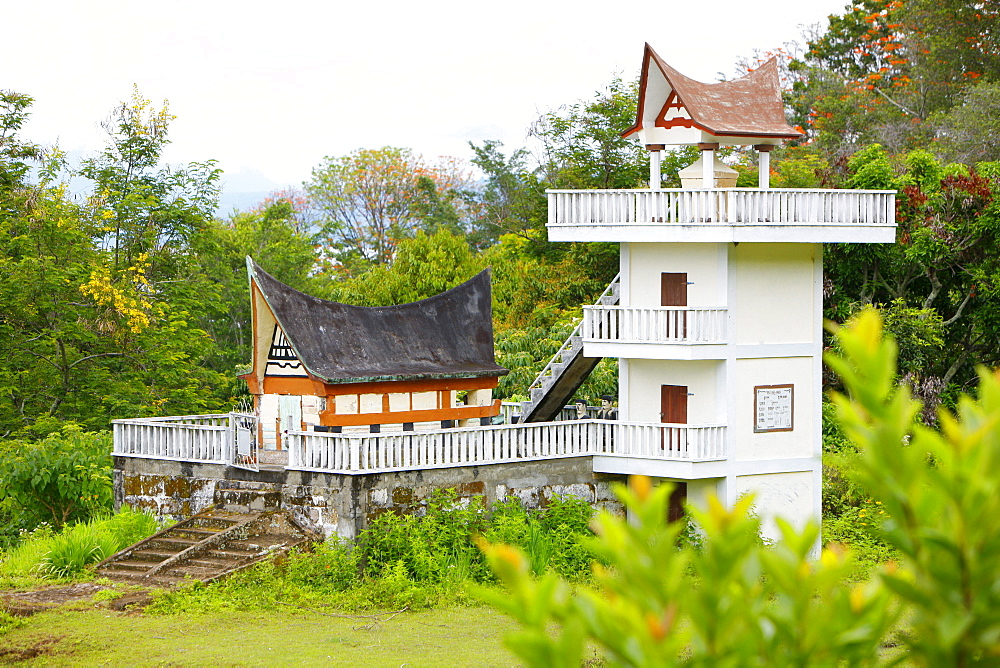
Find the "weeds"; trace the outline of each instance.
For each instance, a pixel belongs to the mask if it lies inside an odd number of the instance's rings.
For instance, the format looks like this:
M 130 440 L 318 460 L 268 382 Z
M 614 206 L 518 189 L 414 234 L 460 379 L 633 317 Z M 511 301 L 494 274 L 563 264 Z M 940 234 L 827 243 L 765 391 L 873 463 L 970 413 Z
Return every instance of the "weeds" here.
M 148 513 L 134 510 L 126 506 L 116 514 L 65 527 L 62 531 L 56 534 L 48 524 L 43 524 L 31 532 L 24 533 L 19 545 L 7 551 L 0 565 L 0 577 L 11 579 L 38 577 L 61 578 L 71 578 L 83 573 L 87 565 L 98 562 L 159 529 L 159 523 L 156 517 Z
M 552 570 L 575 582 L 589 579 L 592 556 L 588 543 L 592 535 L 588 527 L 593 510 L 585 501 L 571 497 L 555 496 L 543 510 L 527 511 L 517 499 L 498 502 L 488 512 L 481 499 L 459 499 L 453 490 L 442 490 L 433 494 L 423 515 L 399 515 L 387 513 L 376 518 L 355 544 L 335 538 L 305 552 L 298 551 L 207 585 L 198 583 L 161 595 L 147 611 L 167 614 L 186 612 L 210 613 L 228 609 L 249 610 L 272 610 L 278 604 L 334 608 L 351 611 L 410 608 L 414 609 L 453 605 L 479 604 L 469 591 L 471 583 L 491 584 L 495 581 L 475 541 L 478 535 L 522 546 L 533 556 L 538 574 Z

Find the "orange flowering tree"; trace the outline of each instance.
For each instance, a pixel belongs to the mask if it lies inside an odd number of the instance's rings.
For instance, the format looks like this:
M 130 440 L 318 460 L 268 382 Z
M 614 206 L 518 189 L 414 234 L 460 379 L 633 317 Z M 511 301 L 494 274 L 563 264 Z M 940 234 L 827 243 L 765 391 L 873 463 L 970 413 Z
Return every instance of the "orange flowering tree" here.
M 789 69 L 798 75 L 789 88 L 789 102 L 797 119 L 810 137 L 828 148 L 851 148 L 877 140 L 896 152 L 929 143 L 934 135 L 925 124 L 932 115 L 959 105 L 970 88 L 985 81 L 995 81 L 1000 73 L 1000 49 L 996 40 L 1000 27 L 1000 8 L 996 3 L 973 0 L 855 0 L 844 14 L 830 16 L 827 30 L 808 41 L 806 53 L 790 62 Z

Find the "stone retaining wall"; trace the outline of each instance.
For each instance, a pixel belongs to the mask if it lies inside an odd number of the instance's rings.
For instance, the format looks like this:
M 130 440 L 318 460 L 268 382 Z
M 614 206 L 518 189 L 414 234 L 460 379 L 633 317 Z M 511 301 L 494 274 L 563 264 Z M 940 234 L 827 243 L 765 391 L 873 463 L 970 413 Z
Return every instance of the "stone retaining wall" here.
M 356 537 L 372 519 L 385 512 L 422 512 L 432 492 L 453 487 L 461 498 L 483 497 L 487 505 L 497 500 L 516 496 L 528 508 L 544 507 L 555 494 L 579 496 L 596 507 L 622 514 L 623 510 L 611 491 L 611 483 L 625 481 L 624 476 L 594 473 L 590 456 L 542 461 L 355 475 L 307 472 L 278 469 L 256 472 L 220 465 L 125 457 L 114 457 L 115 507 L 126 504 L 180 520 L 218 503 L 232 510 L 283 508 L 324 536 Z

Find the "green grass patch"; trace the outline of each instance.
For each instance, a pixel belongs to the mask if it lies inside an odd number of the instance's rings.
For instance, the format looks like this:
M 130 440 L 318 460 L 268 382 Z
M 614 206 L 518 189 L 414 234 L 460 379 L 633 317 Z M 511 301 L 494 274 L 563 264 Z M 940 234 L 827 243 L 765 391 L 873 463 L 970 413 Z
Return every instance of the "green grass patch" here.
M 449 608 L 394 614 L 357 616 L 315 612 L 285 606 L 265 612 L 216 611 L 211 614 L 189 614 L 178 616 L 137 616 L 100 610 L 40 613 L 25 620 L 21 627 L 8 632 L 0 649 L 0 662 L 22 661 L 26 665 L 67 666 L 85 665 L 172 666 L 238 665 L 411 666 L 511 666 L 519 664 L 502 644 L 502 637 L 516 625 L 507 616 L 488 608 Z
M 0 586 L 28 586 L 39 579 L 71 579 L 85 574 L 85 568 L 150 535 L 160 528 L 156 516 L 124 506 L 118 513 L 65 527 L 59 532 L 54 532 L 46 523 L 24 535 L 18 545 L 6 551 L 0 563 Z

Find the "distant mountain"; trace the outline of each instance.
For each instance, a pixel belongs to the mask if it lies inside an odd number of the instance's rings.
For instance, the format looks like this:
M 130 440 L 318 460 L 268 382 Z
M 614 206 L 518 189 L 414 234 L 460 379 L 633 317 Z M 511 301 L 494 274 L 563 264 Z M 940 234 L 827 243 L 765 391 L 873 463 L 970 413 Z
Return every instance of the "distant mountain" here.
M 261 172 L 250 167 L 242 166 L 236 171 L 224 172 L 221 179 L 222 191 L 217 212 L 218 217 L 225 217 L 234 211 L 244 211 L 257 205 L 271 193 L 285 186 L 272 180 Z
M 216 215 L 221 218 L 225 218 L 235 211 L 245 211 L 254 207 L 267 197 L 274 189 L 254 191 L 232 191 L 224 187 L 220 197 Z

